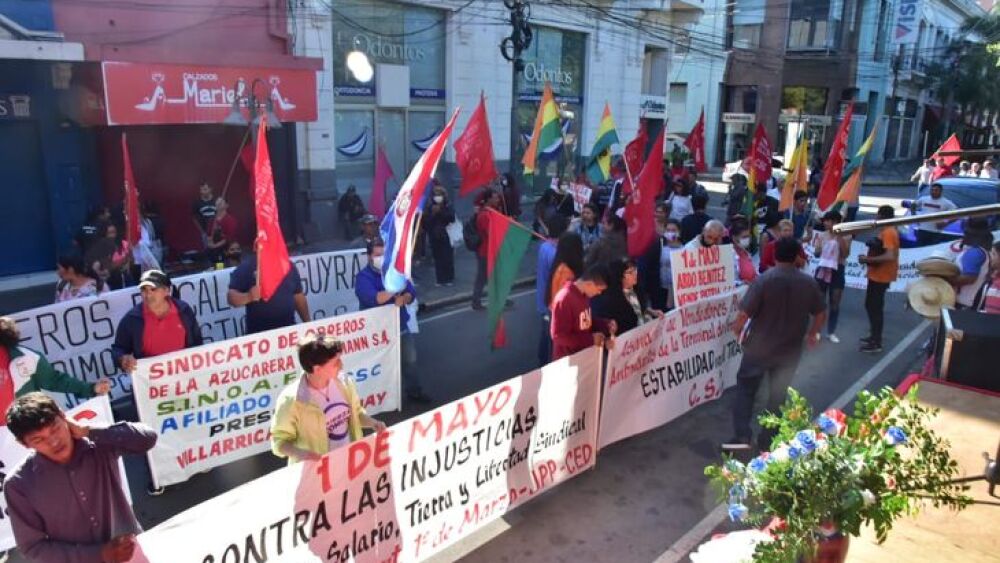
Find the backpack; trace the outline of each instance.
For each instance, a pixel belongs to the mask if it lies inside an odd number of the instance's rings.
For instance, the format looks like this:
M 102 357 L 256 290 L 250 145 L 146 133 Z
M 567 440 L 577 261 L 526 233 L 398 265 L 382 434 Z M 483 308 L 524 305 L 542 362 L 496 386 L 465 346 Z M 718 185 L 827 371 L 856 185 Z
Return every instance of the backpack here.
M 478 212 L 471 215 L 463 224 L 462 231 L 462 235 L 466 248 L 471 251 L 476 252 L 482 243 L 482 238 L 477 227 L 477 220 Z

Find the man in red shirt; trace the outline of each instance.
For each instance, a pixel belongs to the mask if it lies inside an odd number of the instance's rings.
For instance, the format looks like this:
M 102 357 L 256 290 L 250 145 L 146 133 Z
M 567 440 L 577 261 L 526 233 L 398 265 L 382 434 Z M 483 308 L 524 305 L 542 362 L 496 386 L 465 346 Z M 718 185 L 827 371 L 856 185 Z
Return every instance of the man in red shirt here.
M 931 181 L 933 182 L 945 177 L 952 176 L 953 174 L 951 166 L 948 165 L 946 159 L 942 157 L 943 158 L 938 158 L 937 165 L 932 172 L 931 177 Z
M 226 247 L 231 243 L 238 240 L 238 224 L 234 216 L 228 213 L 228 203 L 221 197 L 216 200 L 215 215 L 209 222 L 206 231 L 206 253 L 213 262 L 223 262 Z
M 568 282 L 556 295 L 551 305 L 552 311 L 550 327 L 550 334 L 553 342 L 552 361 L 571 355 L 592 345 L 599 346 L 604 344 L 606 335 L 613 337 L 617 330 L 616 321 L 592 318 L 590 299 L 600 295 L 607 287 L 608 272 L 603 265 L 595 265 L 588 268 L 574 281 Z M 613 340 L 609 340 L 609 348 L 613 346 Z
M 130 373 L 135 369 L 136 359 L 159 355 L 201 345 L 204 341 L 193 309 L 187 303 L 171 296 L 172 281 L 163 271 L 149 270 L 142 275 L 138 286 L 142 295 L 142 302 L 134 306 L 119 322 L 111 350 L 116 363 L 126 372 Z M 151 495 L 161 495 L 164 489 L 151 486 L 146 491 Z

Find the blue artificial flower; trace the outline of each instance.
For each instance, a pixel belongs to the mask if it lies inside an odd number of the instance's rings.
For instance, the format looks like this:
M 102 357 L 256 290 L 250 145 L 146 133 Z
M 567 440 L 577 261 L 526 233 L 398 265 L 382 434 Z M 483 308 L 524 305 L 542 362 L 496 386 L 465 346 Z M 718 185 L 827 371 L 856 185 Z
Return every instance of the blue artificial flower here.
M 749 462 L 748 467 L 750 471 L 755 473 L 763 471 L 767 465 L 767 461 L 761 457 L 757 457 Z
M 737 502 L 742 500 L 746 498 L 746 493 L 742 486 L 738 483 L 732 486 L 729 491 L 729 498 L 730 502 Z
M 729 505 L 728 512 L 730 519 L 734 522 L 738 521 L 742 521 L 748 512 L 748 510 L 746 506 L 740 503 L 734 503 Z
M 797 459 L 806 453 L 796 442 L 794 439 L 789 445 L 788 450 L 788 454 L 789 458 L 794 460 Z
M 907 437 L 904 431 L 900 427 L 892 426 L 885 431 L 885 441 L 891 445 L 905 444 L 907 440 Z
M 806 453 L 811 453 L 816 449 L 817 445 L 813 435 L 811 431 L 801 431 L 796 434 L 795 439 Z

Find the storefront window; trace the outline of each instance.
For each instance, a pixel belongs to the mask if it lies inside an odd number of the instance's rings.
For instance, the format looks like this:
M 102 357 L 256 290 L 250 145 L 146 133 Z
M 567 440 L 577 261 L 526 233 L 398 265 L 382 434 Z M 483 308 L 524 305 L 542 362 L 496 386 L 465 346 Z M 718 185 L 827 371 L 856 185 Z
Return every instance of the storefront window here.
M 722 162 L 727 163 L 743 159 L 748 151 L 756 121 L 757 101 L 758 92 L 756 86 L 724 86 L 723 110 L 720 126 L 723 142 L 719 144 L 719 157 Z
M 337 166 L 337 188 L 342 194 L 349 185 L 355 185 L 363 200 L 367 202 L 374 166 L 375 145 L 374 132 L 374 112 L 369 110 L 337 110 L 335 114 L 335 139 Z
M 409 121 L 407 150 L 408 154 L 407 170 L 413 166 L 423 153 L 421 148 L 428 140 L 440 133 L 445 124 L 445 113 L 438 111 L 409 111 L 408 116 Z
M 366 84 L 356 81 L 346 67 L 346 56 L 356 48 L 367 54 L 373 65 L 380 63 L 409 66 L 411 98 L 418 99 L 445 100 L 445 15 L 442 11 L 373 0 L 338 0 L 333 7 L 334 48 L 333 63 L 335 93 L 339 96 L 372 97 L 378 86 L 375 80 Z
M 808 115 L 826 115 L 826 110 L 827 94 L 828 90 L 825 88 L 820 88 L 797 86 L 791 87 L 784 87 L 782 93 L 782 110 L 796 110 L 799 114 Z
M 512 159 L 519 164 L 530 139 L 539 102 L 546 82 L 550 82 L 557 102 L 563 111 L 564 146 L 554 151 L 551 157 L 543 157 L 540 172 L 534 175 L 535 187 L 528 187 L 528 191 L 539 193 L 547 187 L 552 176 L 575 176 L 578 171 L 576 165 L 581 153 L 579 142 L 583 112 L 583 89 L 585 76 L 586 34 L 534 26 L 534 39 L 529 50 L 522 55 L 525 65 L 523 72 L 515 74 L 516 90 L 519 94 L 514 119 L 514 130 L 517 134 L 512 151 Z

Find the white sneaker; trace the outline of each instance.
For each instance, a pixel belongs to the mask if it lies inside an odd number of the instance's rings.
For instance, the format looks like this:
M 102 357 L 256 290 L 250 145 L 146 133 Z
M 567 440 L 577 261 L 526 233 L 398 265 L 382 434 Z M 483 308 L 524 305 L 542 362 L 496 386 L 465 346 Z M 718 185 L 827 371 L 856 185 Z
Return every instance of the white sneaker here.
M 836 334 L 830 334 L 828 337 L 831 342 L 836 344 L 841 342 L 839 338 L 838 338 Z

